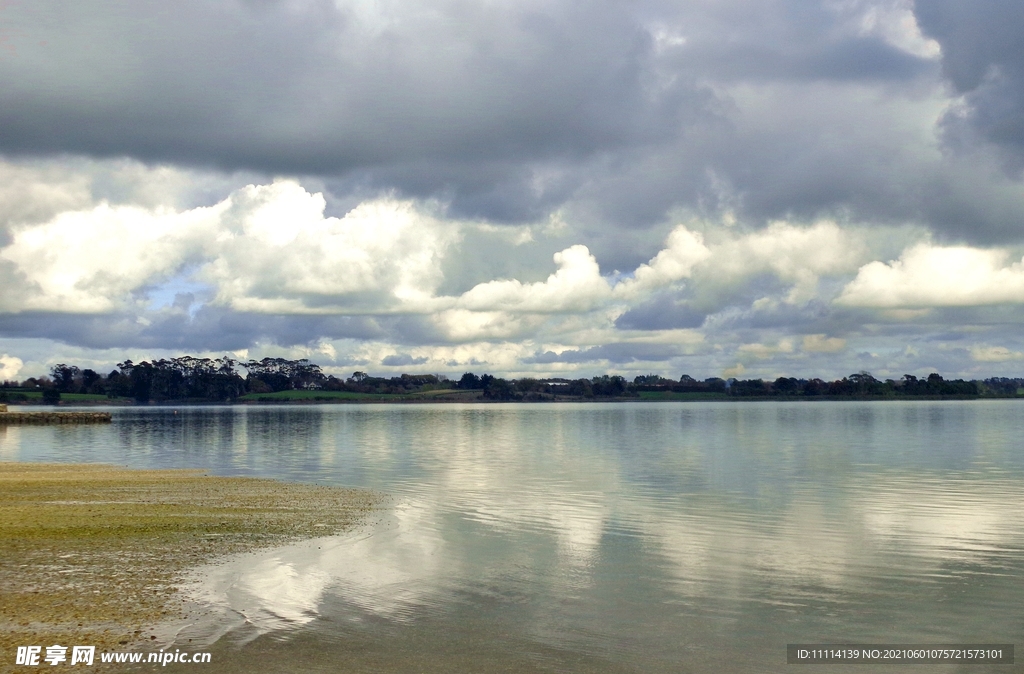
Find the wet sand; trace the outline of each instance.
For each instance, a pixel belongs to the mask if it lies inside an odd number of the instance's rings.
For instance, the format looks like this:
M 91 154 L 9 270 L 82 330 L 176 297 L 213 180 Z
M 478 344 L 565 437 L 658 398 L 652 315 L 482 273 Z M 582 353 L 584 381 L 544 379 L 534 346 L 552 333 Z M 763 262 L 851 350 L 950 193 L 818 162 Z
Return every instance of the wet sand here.
M 186 571 L 222 556 L 310 537 L 329 535 L 352 529 L 380 504 L 382 496 L 365 491 L 281 482 L 267 479 L 207 477 L 200 471 L 166 470 L 132 470 L 97 464 L 41 464 L 0 462 L 0 672 L 13 670 L 17 645 L 96 645 L 97 651 L 134 649 L 152 641 L 160 624 L 188 617 L 188 603 L 177 589 Z

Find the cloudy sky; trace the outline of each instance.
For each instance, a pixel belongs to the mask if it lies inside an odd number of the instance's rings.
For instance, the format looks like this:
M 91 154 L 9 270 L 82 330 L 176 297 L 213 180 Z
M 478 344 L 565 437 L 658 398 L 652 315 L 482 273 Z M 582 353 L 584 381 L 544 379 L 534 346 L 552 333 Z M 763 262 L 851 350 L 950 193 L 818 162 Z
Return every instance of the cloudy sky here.
M 42 374 L 59 361 L 108 370 L 115 362 L 185 354 L 308 357 L 335 374 L 412 372 L 587 376 L 603 373 L 757 377 L 928 374 L 975 377 L 1024 374 L 1024 148 L 1024 3 L 1007 0 L 401 0 L 80 0 L 0 2 L 0 379 Z

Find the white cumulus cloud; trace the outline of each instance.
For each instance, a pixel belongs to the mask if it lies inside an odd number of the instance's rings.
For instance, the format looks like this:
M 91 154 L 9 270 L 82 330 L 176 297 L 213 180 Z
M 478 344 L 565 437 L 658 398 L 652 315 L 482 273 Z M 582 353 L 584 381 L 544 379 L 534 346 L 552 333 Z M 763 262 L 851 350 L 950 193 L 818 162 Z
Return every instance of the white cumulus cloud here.
M 773 345 L 768 345 L 760 343 L 753 343 L 740 345 L 737 350 L 739 354 L 750 356 L 754 358 L 761 359 L 769 358 L 778 354 L 793 353 L 793 342 L 789 339 L 784 339 Z
M 775 222 L 763 230 L 730 238 L 712 247 L 712 255 L 701 268 L 697 278 L 707 286 L 739 284 L 759 275 L 770 274 L 791 286 L 785 301 L 793 303 L 805 302 L 815 297 L 820 277 L 852 272 L 864 259 L 866 248 L 861 234 L 841 227 L 833 221 L 820 221 L 809 227 L 798 226 L 788 222 Z
M 106 313 L 125 306 L 146 289 L 192 267 L 194 280 L 208 283 L 214 290 L 213 303 L 243 311 L 293 313 L 384 312 L 431 297 L 442 278 L 440 261 L 458 235 L 457 228 L 428 215 L 408 201 L 381 199 L 364 202 L 341 218 L 324 217 L 324 196 L 310 193 L 291 180 L 266 185 L 248 185 L 217 204 L 178 212 L 165 207 L 152 209 L 101 203 L 89 209 L 66 211 L 41 224 L 14 226 L 11 244 L 0 250 L 0 261 L 6 261 L 23 288 L 5 293 L 2 308 L 8 311 L 43 310 L 78 313 Z
M 975 345 L 970 348 L 969 351 L 973 360 L 981 362 L 1002 362 L 1024 360 L 1024 353 L 1018 351 L 1014 351 L 1002 346 Z
M 810 353 L 837 353 L 843 351 L 846 347 L 846 340 L 842 338 L 830 338 L 823 334 L 812 334 L 803 336 L 802 344 L 803 350 Z
M 705 245 L 703 237 L 700 233 L 690 231 L 683 225 L 679 225 L 671 232 L 666 241 L 666 247 L 647 263 L 637 268 L 632 279 L 628 279 L 616 286 L 616 293 L 625 297 L 634 297 L 640 293 L 661 287 L 690 277 L 695 267 L 712 256 L 712 251 Z
M 45 310 L 79 313 L 99 313 L 112 311 L 130 299 L 131 293 L 172 274 L 191 259 L 200 259 L 207 233 L 215 229 L 219 218 L 225 210 L 225 204 L 178 213 L 167 209 L 146 209 L 133 206 L 112 206 L 104 202 L 89 210 L 67 211 L 40 225 L 21 225 L 13 228 L 13 242 L 0 252 L 0 258 L 14 265 L 27 286 L 17 307 L 5 302 L 3 308 L 9 311 L 28 310 Z
M 216 256 L 196 275 L 218 289 L 215 302 L 239 310 L 273 313 L 385 313 L 401 306 L 403 310 L 415 309 L 415 303 L 430 298 L 443 278 L 440 263 L 447 250 L 458 238 L 457 228 L 419 210 L 412 202 L 382 199 L 362 203 L 341 218 L 324 217 L 325 201 L 321 194 L 310 194 L 295 182 L 283 181 L 266 186 L 249 186 L 231 195 L 231 207 L 223 220 L 217 237 Z
M 1024 262 L 1006 264 L 1009 256 L 1006 250 L 955 246 L 944 247 L 927 244 L 918 244 L 905 251 L 899 259 L 886 263 L 875 261 L 861 267 L 855 279 L 846 286 L 836 301 L 840 305 L 882 308 L 916 308 L 954 306 L 970 306 L 1024 303 Z
M 474 311 L 486 311 L 501 310 L 516 312 L 545 313 L 580 312 L 587 311 L 611 295 L 611 286 L 601 275 L 597 261 L 585 245 L 574 245 L 554 255 L 554 260 L 559 269 L 543 282 L 524 284 L 517 280 L 500 280 L 480 284 L 463 294 L 458 301 L 458 307 Z
M 0 358 L 0 381 L 13 380 L 21 370 L 23 366 L 23 361 L 19 358 L 4 353 Z

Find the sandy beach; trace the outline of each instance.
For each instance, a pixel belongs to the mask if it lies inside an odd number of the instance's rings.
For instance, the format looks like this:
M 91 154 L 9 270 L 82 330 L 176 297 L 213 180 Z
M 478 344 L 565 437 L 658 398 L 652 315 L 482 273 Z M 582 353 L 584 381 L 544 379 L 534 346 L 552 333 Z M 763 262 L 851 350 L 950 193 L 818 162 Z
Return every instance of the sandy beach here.
M 160 624 L 187 617 L 187 603 L 177 588 L 186 571 L 222 556 L 310 537 L 329 535 L 352 529 L 375 509 L 383 497 L 366 491 L 248 478 L 210 477 L 197 470 L 135 470 L 95 464 L 0 463 L 0 671 L 13 671 L 17 645 L 95 645 L 98 651 L 131 649 L 153 641 Z

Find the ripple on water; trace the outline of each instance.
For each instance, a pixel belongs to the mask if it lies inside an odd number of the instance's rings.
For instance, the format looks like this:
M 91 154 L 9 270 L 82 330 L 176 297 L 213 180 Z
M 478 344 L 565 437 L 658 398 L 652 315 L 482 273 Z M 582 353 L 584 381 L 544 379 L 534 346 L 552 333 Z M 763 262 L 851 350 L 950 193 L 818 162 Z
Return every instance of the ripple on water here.
M 1017 425 L 1023 405 L 1017 401 L 927 402 L 566 405 L 339 406 L 278 409 L 188 408 L 175 415 L 149 408 L 116 413 L 113 427 L 62 436 L 56 428 L 29 435 L 0 435 L 0 457 L 57 458 L 167 467 L 201 466 L 223 474 L 251 474 L 376 488 L 392 495 L 392 510 L 355 537 L 308 542 L 207 570 L 203 599 L 225 611 L 212 625 L 233 625 L 215 647 L 228 667 L 258 662 L 271 670 L 333 671 L 342 662 L 353 671 L 783 671 L 785 643 L 836 641 L 1014 641 L 1024 627 L 1018 606 L 1024 603 L 1024 530 L 1023 455 Z

